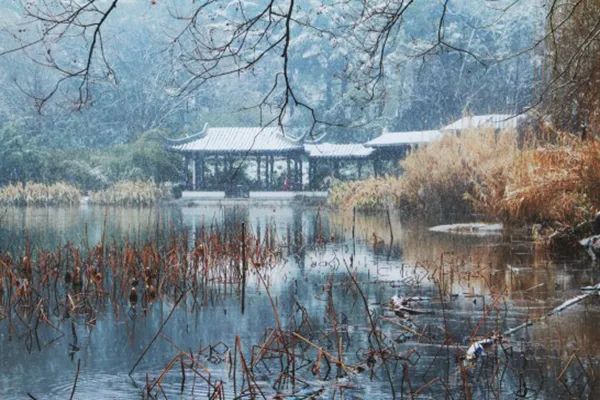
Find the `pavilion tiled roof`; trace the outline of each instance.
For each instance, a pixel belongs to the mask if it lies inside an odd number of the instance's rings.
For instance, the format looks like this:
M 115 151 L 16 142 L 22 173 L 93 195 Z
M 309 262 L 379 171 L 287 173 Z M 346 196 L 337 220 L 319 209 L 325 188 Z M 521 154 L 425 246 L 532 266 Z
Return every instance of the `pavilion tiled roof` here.
M 287 138 L 279 127 L 205 127 L 202 133 L 191 137 L 172 142 L 170 147 L 174 150 L 185 152 L 191 152 L 200 151 L 210 153 L 251 153 L 261 152 L 265 153 L 274 152 L 287 152 L 297 150 L 303 151 L 303 145 Z
M 318 144 L 307 144 L 303 146 L 309 157 L 314 158 L 364 158 L 369 156 L 373 153 L 374 149 L 366 147 L 362 144 L 357 143 L 343 144 L 322 143 Z
M 441 137 L 442 133 L 438 130 L 428 130 L 424 131 L 389 132 L 384 132 L 379 136 L 365 143 L 365 146 L 376 148 L 385 147 L 389 147 L 406 145 L 427 143 Z

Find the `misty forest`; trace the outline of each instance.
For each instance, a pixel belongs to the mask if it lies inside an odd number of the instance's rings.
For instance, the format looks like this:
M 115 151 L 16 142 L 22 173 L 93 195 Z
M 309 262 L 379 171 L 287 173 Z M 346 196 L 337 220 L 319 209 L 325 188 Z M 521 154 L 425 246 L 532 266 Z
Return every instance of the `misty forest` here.
M 600 0 L 0 0 L 0 399 L 594 399 L 600 397 L 600 50 Z

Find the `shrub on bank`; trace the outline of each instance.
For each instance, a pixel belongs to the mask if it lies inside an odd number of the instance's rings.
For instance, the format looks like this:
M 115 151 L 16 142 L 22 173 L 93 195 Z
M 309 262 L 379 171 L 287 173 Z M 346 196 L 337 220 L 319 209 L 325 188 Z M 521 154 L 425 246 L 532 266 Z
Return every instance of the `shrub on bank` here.
M 80 203 L 80 191 L 75 187 L 65 183 L 44 184 L 27 182 L 26 184 L 10 184 L 0 188 L 0 205 L 9 206 L 52 206 L 75 205 Z
M 138 206 L 147 206 L 155 204 L 161 200 L 169 197 L 169 189 L 163 185 L 158 185 L 152 182 L 142 181 L 124 181 L 116 183 L 107 189 L 91 193 L 89 201 L 94 204 L 105 205 Z

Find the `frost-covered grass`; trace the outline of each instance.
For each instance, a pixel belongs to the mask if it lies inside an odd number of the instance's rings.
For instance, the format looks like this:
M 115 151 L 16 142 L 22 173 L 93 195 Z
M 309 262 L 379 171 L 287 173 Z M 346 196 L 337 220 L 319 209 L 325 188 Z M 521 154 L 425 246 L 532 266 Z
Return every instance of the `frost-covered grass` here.
M 406 211 L 427 214 L 436 214 L 444 216 L 469 214 L 474 211 L 473 204 L 468 198 L 474 194 L 493 192 L 497 188 L 489 184 L 502 181 L 518 151 L 516 136 L 513 132 L 504 132 L 497 135 L 491 130 L 463 131 L 460 136 L 448 135 L 432 143 L 413 152 L 401 163 L 404 173 L 400 180 L 400 207 Z
M 363 181 L 335 184 L 330 193 L 330 204 L 342 208 L 378 208 L 391 206 L 399 208 L 408 213 L 448 215 L 455 214 L 464 214 L 473 211 L 471 203 L 465 200 L 465 194 L 471 193 L 474 188 L 485 185 L 485 178 L 490 175 L 501 174 L 510 163 L 517 148 L 515 135 L 503 134 L 497 138 L 493 131 L 465 132 L 459 137 L 452 135 L 446 136 L 414 151 L 400 163 L 404 172 L 401 177 L 371 178 Z
M 522 225 L 532 223 L 547 223 L 558 227 L 562 225 L 573 226 L 588 219 L 600 209 L 600 141 L 594 138 L 584 141 L 571 135 L 554 133 L 551 141 L 530 141 L 524 145 L 518 146 L 516 133 L 506 132 L 497 135 L 490 131 L 464 132 L 459 136 L 446 136 L 410 154 L 401 164 L 404 174 L 399 178 L 378 178 L 359 182 L 339 183 L 332 188 L 329 201 L 331 205 L 343 208 L 380 208 L 384 206 L 396 206 L 407 214 L 435 214 L 443 217 L 479 213 L 490 219 L 504 221 L 514 225 Z
M 336 182 L 331 189 L 328 198 L 328 202 L 332 207 L 347 208 L 355 208 L 361 210 L 373 210 L 398 206 L 398 196 L 399 182 L 397 178 L 393 177 L 386 177 L 384 178 L 373 178 L 361 181 Z
M 45 184 L 29 182 L 25 184 L 18 183 L 16 184 L 10 184 L 0 188 L 0 205 L 9 206 L 52 206 L 75 205 L 80 203 L 80 193 L 78 189 L 71 185 L 64 183 Z
M 593 138 L 583 141 L 578 137 L 562 134 L 556 142 L 539 145 L 531 145 L 516 154 L 501 177 L 490 175 L 486 177 L 487 187 L 478 188 L 470 199 L 476 209 L 498 219 L 514 223 L 548 223 L 558 226 L 572 226 L 590 219 L 600 208 L 600 140 Z
M 90 203 L 104 205 L 139 206 L 149 206 L 169 197 L 169 189 L 163 185 L 158 185 L 152 182 L 146 181 L 121 181 L 104 190 L 94 192 L 90 194 Z

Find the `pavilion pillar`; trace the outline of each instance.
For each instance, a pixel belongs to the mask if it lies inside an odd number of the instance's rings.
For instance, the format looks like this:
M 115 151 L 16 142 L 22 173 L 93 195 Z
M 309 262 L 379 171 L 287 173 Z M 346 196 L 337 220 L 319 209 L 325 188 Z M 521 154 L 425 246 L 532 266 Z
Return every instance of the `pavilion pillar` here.
M 270 179 L 270 187 L 272 188 L 274 184 L 274 156 L 270 156 L 270 165 L 269 169 L 270 169 L 269 173 Z
M 194 190 L 195 192 L 197 185 L 197 168 L 196 155 L 193 155 L 192 158 L 192 190 Z
M 201 173 L 200 177 L 201 181 L 201 184 L 203 188 L 205 187 L 206 171 L 206 165 L 204 157 L 202 157 L 200 166 L 201 168 Z
M 358 179 L 362 179 L 362 169 L 363 165 L 362 160 L 359 159 L 357 162 L 358 166 L 357 164 L 358 175 Z
M 298 160 L 296 157 L 294 160 L 294 167 L 293 165 L 294 173 L 294 189 L 296 190 L 299 184 L 298 167 Z
M 307 186 L 307 188 L 311 189 L 312 187 L 312 163 L 309 158 L 308 160 L 307 158 L 308 172 L 308 180 L 306 184 Z
M 185 186 L 186 190 L 189 190 L 191 185 L 190 178 L 190 158 L 189 156 L 186 152 L 184 155 L 185 175 Z
M 299 172 L 298 170 L 299 176 L 299 190 L 303 190 L 303 163 L 301 158 L 299 158 Z
M 205 186 L 205 163 L 204 156 L 198 156 L 195 161 L 196 165 L 196 186 L 197 189 L 206 187 Z
M 269 187 L 269 156 L 265 156 L 264 161 L 264 185 L 265 189 Z
M 257 155 L 256 160 L 257 165 L 256 176 L 257 186 L 260 187 L 261 185 L 261 157 Z
M 269 170 L 269 156 L 265 156 L 264 161 L 264 185 L 265 189 L 269 187 L 270 183 Z

